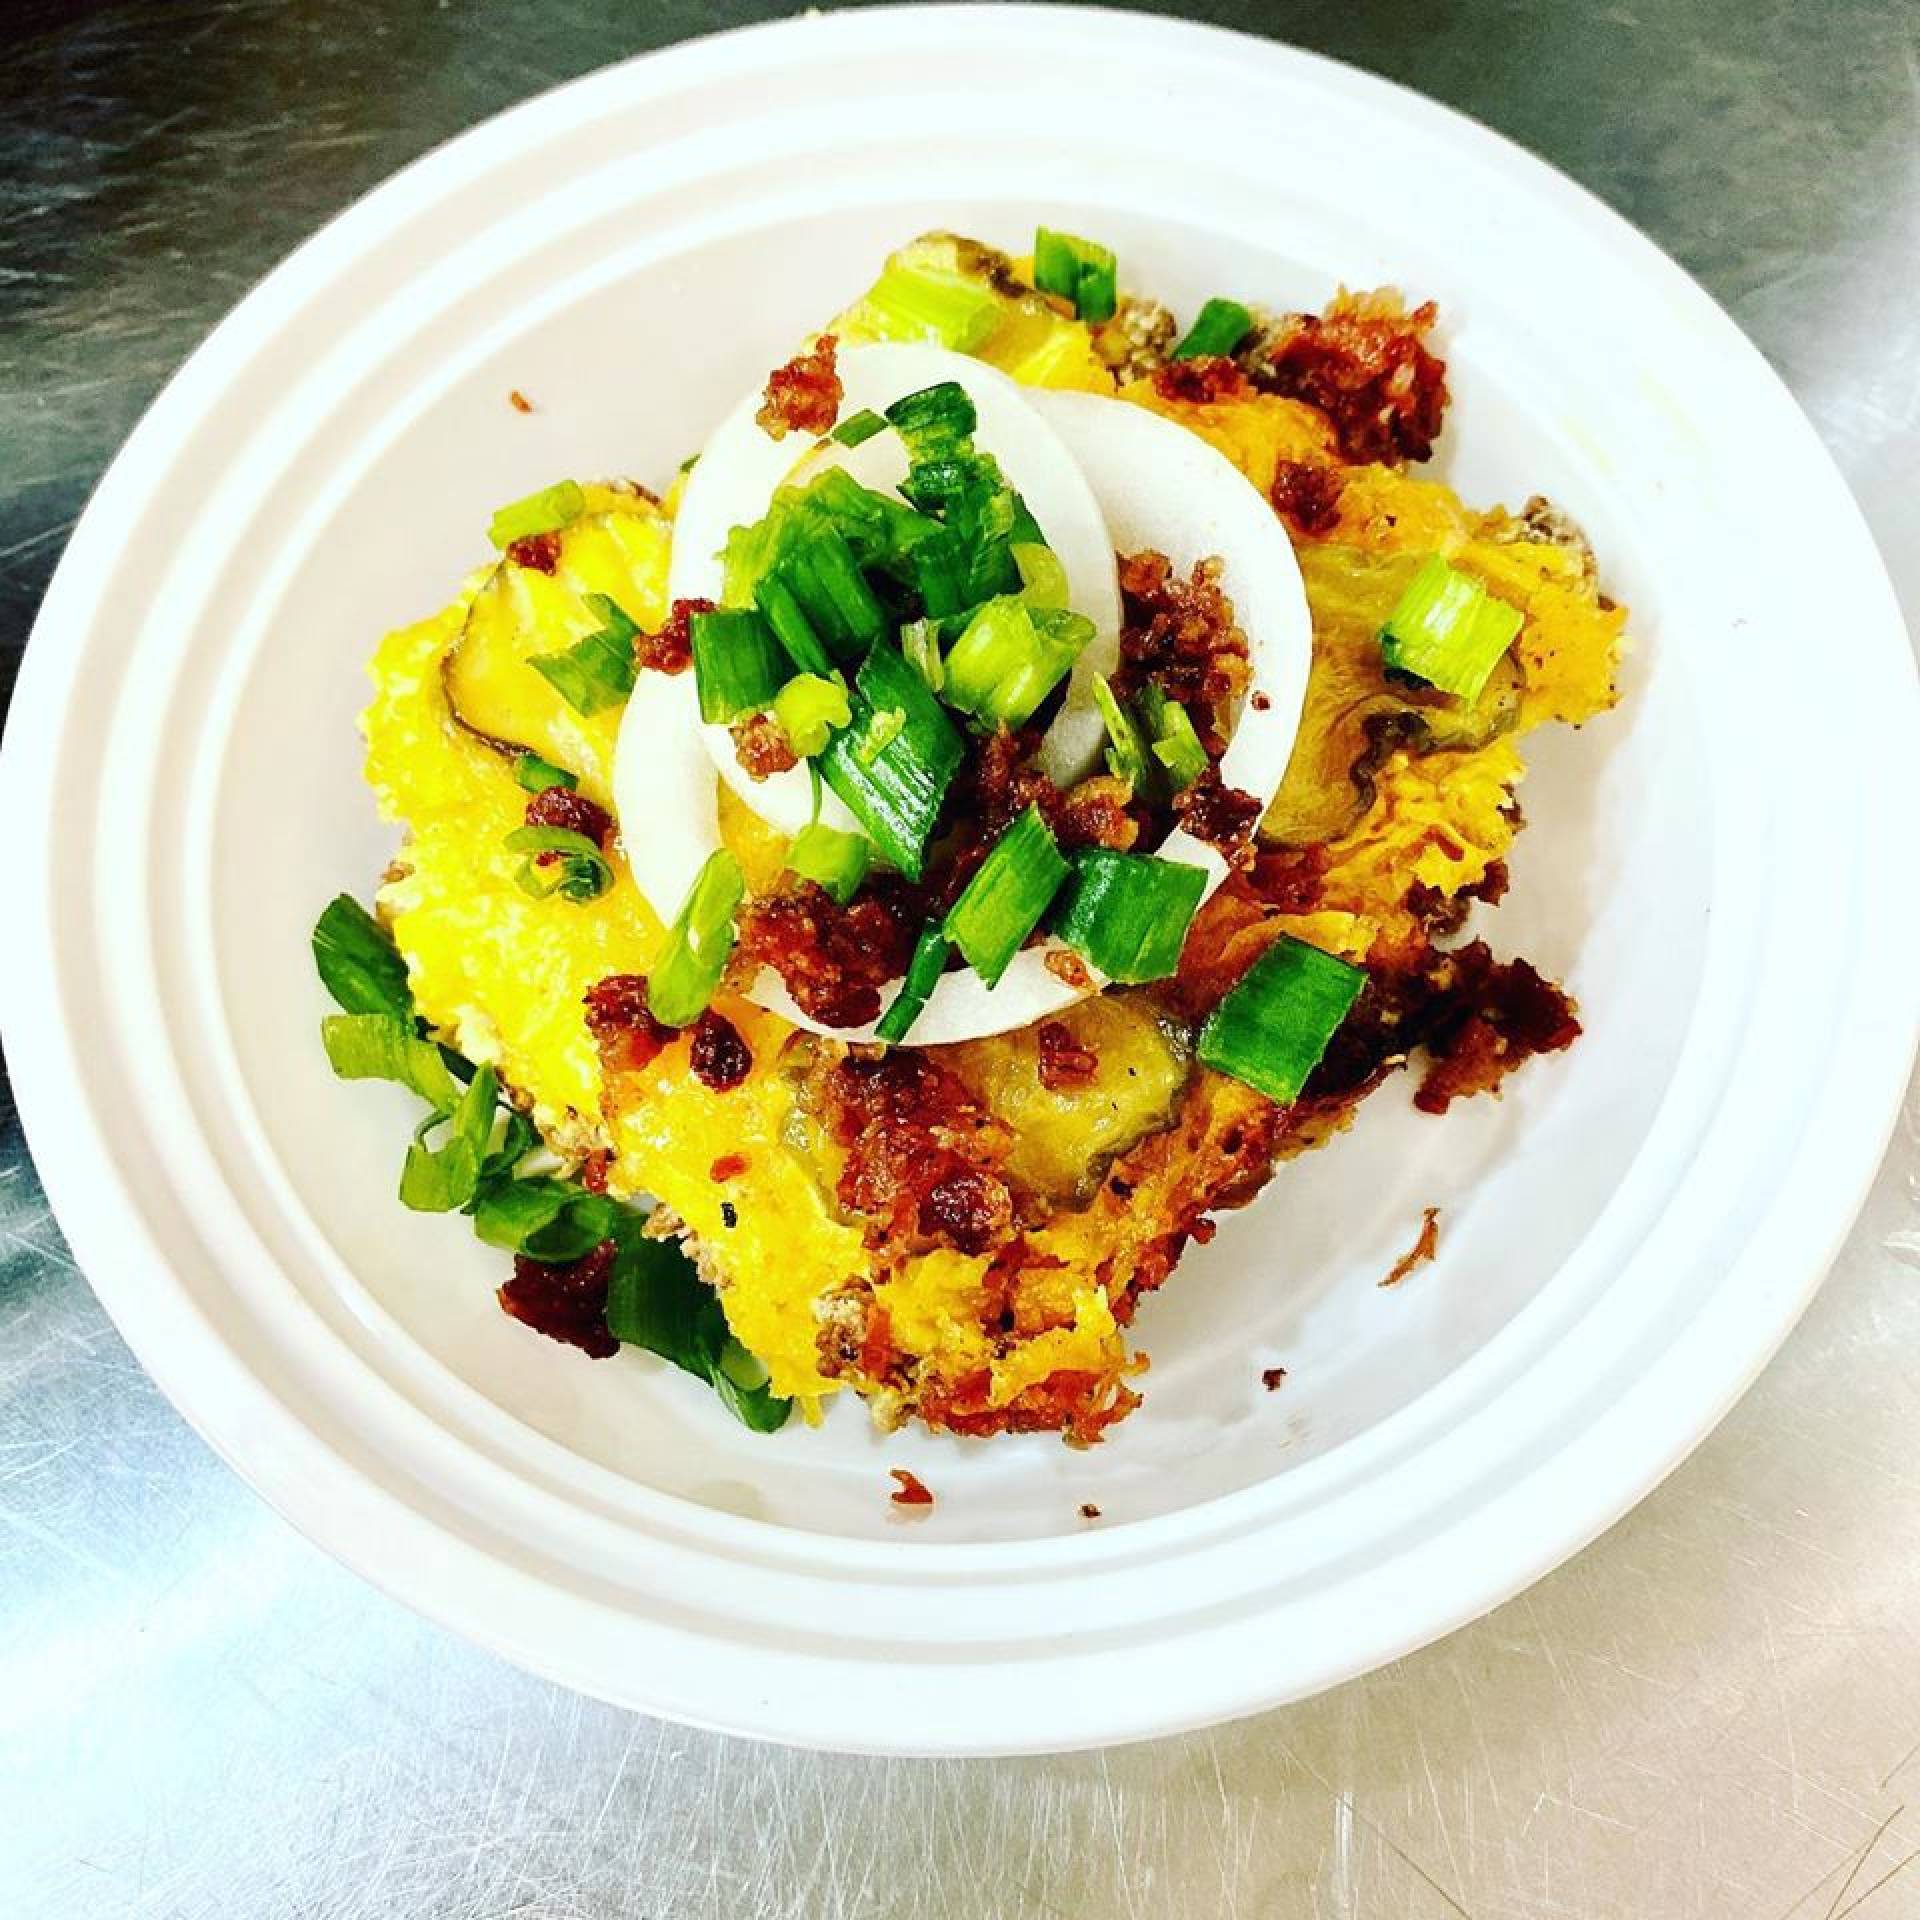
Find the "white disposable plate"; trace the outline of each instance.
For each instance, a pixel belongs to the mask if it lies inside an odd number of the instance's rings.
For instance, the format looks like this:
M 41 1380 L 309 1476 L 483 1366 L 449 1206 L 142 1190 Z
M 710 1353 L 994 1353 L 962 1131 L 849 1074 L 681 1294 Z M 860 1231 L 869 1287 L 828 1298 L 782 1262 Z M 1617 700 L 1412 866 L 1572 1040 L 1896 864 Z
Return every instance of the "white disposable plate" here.
M 1140 17 L 1064 9 L 906 9 L 806 18 L 638 59 L 528 103 L 416 164 L 301 249 L 214 332 L 132 436 L 71 540 L 25 660 L 0 772 L 15 878 L 4 996 L 8 1051 L 39 1166 L 79 1257 L 134 1349 L 209 1439 L 302 1529 L 385 1588 L 529 1666 L 619 1703 L 791 1742 L 948 1753 L 1068 1747 L 1166 1731 L 1300 1696 L 1410 1649 L 1508 1596 L 1609 1524 L 1695 1444 L 1765 1361 L 1815 1288 L 1877 1161 L 1915 1041 L 1920 901 L 1903 879 L 1915 806 L 1915 674 L 1883 570 L 1828 457 L 1759 355 L 1680 270 L 1585 193 L 1487 132 L 1379 81 L 1261 42 Z M 357 779 L 361 663 L 383 628 L 432 609 L 479 554 L 490 508 L 562 473 L 666 477 L 754 376 L 866 281 L 888 244 L 940 223 L 1018 246 L 1040 217 L 1114 243 L 1132 281 L 1190 309 L 1213 291 L 1313 306 L 1346 283 L 1394 282 L 1441 302 L 1455 408 L 1439 469 L 1481 500 L 1549 491 L 1591 529 L 1636 637 L 1618 714 L 1537 742 L 1511 896 L 1487 931 L 1572 982 L 1589 1031 L 1578 1046 L 1436 1124 L 1384 1095 L 1334 1148 L 1290 1167 L 1143 1311 L 1147 1405 L 1100 1448 L 874 1435 L 851 1403 L 819 1430 L 748 1436 L 687 1380 L 639 1354 L 597 1365 L 525 1333 L 492 1305 L 500 1264 L 455 1222 L 406 1215 L 390 1198 L 410 1114 L 404 1094 L 327 1076 L 306 932 L 326 896 L 368 889 L 393 848 Z M 1445 1209 L 1439 1261 L 1391 1292 L 1374 1284 L 1432 1203 Z M 935 1488 L 932 1513 L 905 1520 L 885 1498 L 896 1463 Z

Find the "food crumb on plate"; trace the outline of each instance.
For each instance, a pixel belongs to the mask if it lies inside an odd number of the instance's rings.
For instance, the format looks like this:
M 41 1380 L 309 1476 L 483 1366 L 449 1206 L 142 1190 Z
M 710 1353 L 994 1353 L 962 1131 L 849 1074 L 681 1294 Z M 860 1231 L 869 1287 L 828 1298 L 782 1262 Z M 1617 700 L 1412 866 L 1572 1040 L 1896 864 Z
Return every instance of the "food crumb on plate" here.
M 1090 1502 L 1081 1504 L 1078 1510 L 1081 1517 L 1087 1520 L 1095 1520 L 1101 1518 L 1101 1510 L 1098 1505 Z
M 909 1470 L 894 1468 L 889 1470 L 890 1477 L 898 1483 L 895 1491 L 891 1492 L 890 1499 L 895 1506 L 911 1508 L 930 1507 L 934 1502 L 934 1495 L 916 1475 Z
M 1263 1387 L 1270 1392 L 1277 1391 L 1287 1377 L 1287 1369 L 1281 1366 L 1274 1366 L 1263 1369 L 1260 1377 Z
M 508 397 L 510 404 L 517 413 L 526 414 L 534 411 L 534 404 L 519 388 L 511 389 Z
M 1438 1241 L 1437 1224 L 1440 1211 L 1439 1207 L 1428 1207 L 1423 1210 L 1423 1223 L 1415 1242 L 1378 1283 L 1383 1288 L 1395 1286 L 1419 1267 L 1435 1259 Z

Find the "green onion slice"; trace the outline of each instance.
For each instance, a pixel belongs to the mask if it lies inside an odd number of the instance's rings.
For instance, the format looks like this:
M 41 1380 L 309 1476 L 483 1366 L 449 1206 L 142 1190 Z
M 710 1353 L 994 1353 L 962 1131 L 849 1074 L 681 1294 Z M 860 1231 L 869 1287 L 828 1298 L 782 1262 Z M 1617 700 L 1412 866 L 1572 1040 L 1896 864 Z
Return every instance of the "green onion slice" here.
M 849 448 L 859 446 L 886 428 L 887 422 L 880 414 L 869 408 L 863 408 L 839 422 L 833 429 L 830 437 L 836 442 Z
M 1111 318 L 1117 306 L 1117 263 L 1112 250 L 1076 236 L 1041 227 L 1037 230 L 1034 247 L 1034 283 L 1042 291 L 1070 301 L 1081 319 L 1097 323 Z
M 464 1207 L 475 1197 L 497 1104 L 497 1081 L 492 1067 L 481 1065 L 450 1115 L 435 1113 L 417 1130 L 405 1156 L 399 1192 L 401 1203 L 416 1211 L 448 1212 Z M 451 1124 L 448 1140 L 437 1150 L 426 1145 L 427 1135 L 449 1117 Z
M 585 596 L 586 605 L 604 622 L 600 628 L 565 650 L 531 656 L 526 663 L 542 674 L 579 714 L 588 717 L 623 702 L 632 694 L 637 671 L 631 646 L 640 628 L 609 595 L 594 593 Z
M 981 604 L 946 657 L 946 702 L 991 727 L 1002 722 L 1015 728 L 1025 722 L 1070 669 L 1077 656 L 1094 634 L 1092 622 L 1072 612 L 1032 608 L 1016 596 L 1001 596 Z
M 1043 543 L 1015 541 L 1010 544 L 1010 552 L 1021 579 L 1020 597 L 1031 609 L 1064 610 L 1068 607 L 1069 585 L 1064 565 L 1053 551 Z
M 1036 805 L 1030 807 L 1001 835 L 949 911 L 943 927 L 947 936 L 990 987 L 996 984 L 1020 947 L 1039 922 L 1067 876 L 1068 866 Z
M 1170 357 L 1174 360 L 1231 355 L 1252 331 L 1254 323 L 1250 310 L 1238 302 L 1216 297 L 1206 301 L 1188 332 L 1174 348 Z
M 504 550 L 519 540 L 558 530 L 581 516 L 586 508 L 584 492 L 577 483 L 567 479 L 500 508 L 493 514 L 489 529 L 489 538 L 495 547 Z
M 791 843 L 787 861 L 788 870 L 822 887 L 840 906 L 848 904 L 870 868 L 872 849 L 870 843 L 861 835 L 840 831 L 815 821 L 802 828 Z
M 412 1032 L 414 1011 L 405 962 L 385 928 L 355 900 L 343 893 L 330 902 L 316 923 L 310 941 L 320 981 L 337 1004 L 350 1014 L 381 1015 L 399 1022 Z
M 1240 1080 L 1281 1105 L 1295 1101 L 1365 984 L 1366 972 L 1289 936 L 1283 936 L 1267 949 L 1213 1010 L 1202 1029 L 1197 1050 L 1202 1064 Z
M 987 342 L 1002 321 L 1001 300 L 992 288 L 980 279 L 894 256 L 860 304 L 862 321 L 878 339 L 898 341 L 932 341 L 955 352 L 972 353 Z
M 1167 696 L 1157 684 L 1150 682 L 1141 689 L 1138 705 L 1152 739 L 1152 754 L 1165 769 L 1175 791 L 1184 791 L 1207 771 L 1209 759 L 1185 706 Z
M 955 381 L 944 381 L 901 397 L 885 409 L 885 420 L 895 428 L 907 450 L 911 464 L 918 465 L 960 453 L 972 454 L 971 438 L 977 426 L 977 409 L 965 388 Z
M 374 1013 L 326 1015 L 322 1022 L 322 1041 L 334 1073 L 342 1079 L 384 1079 L 407 1087 L 442 1114 L 452 1111 L 461 1095 L 438 1046 L 416 1033 L 412 1020 Z
M 546 1262 L 563 1264 L 583 1257 L 613 1233 L 621 1209 L 604 1195 L 593 1194 L 574 1183 L 543 1176 L 505 1182 L 484 1190 L 473 1212 L 474 1232 L 485 1243 Z
M 688 624 L 701 717 L 708 723 L 725 723 L 768 706 L 788 675 L 788 659 L 764 619 L 750 608 L 725 608 L 695 613 Z
M 1482 585 L 1433 554 L 1424 561 L 1387 619 L 1381 633 L 1383 659 L 1388 669 L 1417 678 L 1470 703 L 1477 700 L 1494 668 L 1521 629 L 1522 611 L 1489 595 Z
M 1157 763 L 1150 756 L 1150 746 L 1131 710 L 1114 692 L 1106 675 L 1094 674 L 1091 684 L 1095 702 L 1105 723 L 1110 744 L 1106 756 L 1108 767 L 1115 776 L 1127 782 L 1136 795 L 1146 795 L 1156 784 Z
M 903 655 L 932 693 L 939 694 L 945 686 L 945 668 L 938 623 L 929 617 L 905 624 L 900 630 L 900 640 Z
M 902 1042 L 928 1001 L 943 972 L 951 946 L 941 923 L 929 924 L 920 935 L 899 990 L 876 1024 L 876 1038 L 894 1044 Z
M 832 660 L 821 638 L 791 587 L 774 572 L 761 577 L 754 591 L 755 603 L 793 664 L 810 674 L 826 674 L 832 670 Z
M 515 777 L 518 784 L 529 793 L 536 794 L 557 787 L 573 791 L 579 784 L 575 775 L 545 760 L 534 752 L 526 751 L 518 755 L 515 764 Z
M 516 885 L 536 900 L 556 894 L 577 905 L 597 898 L 613 885 L 613 871 L 598 845 L 589 837 L 568 829 L 535 825 L 518 828 L 504 837 L 507 850 L 528 855 L 514 873 Z M 554 852 L 562 857 L 542 866 L 532 856 Z
M 1091 847 L 1072 855 L 1073 871 L 1052 917 L 1053 931 L 1110 980 L 1136 985 L 1169 977 L 1177 970 L 1187 933 L 1205 890 L 1207 877 L 1204 868 L 1151 856 Z
M 737 858 L 721 848 L 709 856 L 674 921 L 665 945 L 649 977 L 649 1008 L 656 1019 L 672 1027 L 690 1026 L 711 1002 L 735 940 L 734 916 L 745 894 L 745 880 Z
M 884 857 L 912 880 L 921 877 L 926 846 L 948 789 L 965 755 L 961 736 L 921 678 L 894 646 L 875 645 L 856 677 L 852 724 L 834 734 L 818 760 L 825 780 L 854 815 Z
M 850 725 L 852 714 L 846 686 L 836 673 L 828 678 L 805 672 L 788 681 L 773 698 L 773 713 L 796 753 L 808 759 L 822 752 L 835 729 Z

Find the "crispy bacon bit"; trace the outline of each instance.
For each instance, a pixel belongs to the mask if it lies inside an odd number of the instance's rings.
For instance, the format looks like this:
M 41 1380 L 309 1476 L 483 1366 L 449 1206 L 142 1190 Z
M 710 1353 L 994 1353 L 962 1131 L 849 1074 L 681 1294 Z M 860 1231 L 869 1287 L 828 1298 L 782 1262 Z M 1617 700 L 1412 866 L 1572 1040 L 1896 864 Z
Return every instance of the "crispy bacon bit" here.
M 1250 697 L 1249 703 L 1252 710 L 1263 713 L 1270 710 L 1272 703 L 1270 697 L 1262 690 L 1255 690 Z
M 646 977 L 637 975 L 612 975 L 599 980 L 585 995 L 586 1025 L 598 1049 L 604 1073 L 639 1072 L 677 1037 L 677 1030 L 656 1020 L 648 1007 Z
M 1217 760 L 1224 751 L 1233 712 L 1250 678 L 1247 642 L 1218 583 L 1219 561 L 1211 558 L 1197 563 L 1189 580 L 1180 581 L 1165 555 L 1145 551 L 1118 558 L 1123 613 L 1119 668 L 1113 677 L 1116 690 L 1129 696 L 1150 680 L 1186 707 L 1210 757 Z
M 714 610 L 714 603 L 707 599 L 694 598 L 673 601 L 667 620 L 658 632 L 638 635 L 633 643 L 636 666 L 641 670 L 652 670 L 672 675 L 685 671 L 691 665 L 692 657 L 689 623 L 693 615 Z
M 1363 294 L 1340 293 L 1321 315 L 1287 315 L 1252 357 L 1253 380 L 1261 390 L 1308 402 L 1326 415 L 1336 432 L 1344 458 L 1354 463 L 1426 460 L 1440 431 L 1447 399 L 1444 363 L 1423 344 L 1438 315 L 1431 301 L 1409 312 L 1397 292 L 1384 290 Z
M 534 410 L 533 404 L 523 392 L 516 388 L 511 390 L 508 397 L 510 405 L 519 413 L 526 414 Z
M 1053 1092 L 1083 1087 L 1091 1083 L 1097 1075 L 1099 1063 L 1097 1053 L 1077 1042 L 1070 1027 L 1059 1021 L 1045 1021 L 1037 1031 L 1037 1075 L 1042 1086 Z
M 1101 1510 L 1098 1505 L 1089 1502 L 1081 1504 L 1078 1511 L 1082 1519 L 1093 1520 L 1101 1518 Z
M 877 1018 L 881 1008 L 880 988 L 904 972 L 920 922 L 896 886 L 885 882 L 869 885 L 844 908 L 815 883 L 805 881 L 749 904 L 741 917 L 739 950 L 747 960 L 774 968 L 804 1013 L 830 1027 L 858 1027 Z
M 1425 1039 L 1436 1060 L 1414 1094 L 1414 1105 L 1424 1113 L 1443 1114 L 1453 1099 L 1491 1090 L 1526 1057 L 1569 1047 L 1582 1031 L 1569 998 L 1524 960 L 1495 964 L 1489 960 L 1483 971 L 1462 967 L 1462 976 L 1445 997 L 1447 1012 Z M 1483 942 L 1446 957 L 1458 962 L 1474 951 L 1487 955 Z
M 693 1028 L 690 1049 L 690 1065 L 695 1076 L 712 1091 L 723 1092 L 737 1087 L 747 1078 L 753 1063 L 752 1052 L 734 1024 L 710 1007 L 700 1015 Z
M 1091 974 L 1078 955 L 1065 947 L 1051 949 L 1046 953 L 1043 963 L 1048 971 L 1070 988 L 1083 992 L 1092 990 L 1094 982 Z
M 1261 1381 L 1264 1388 L 1270 1392 L 1277 1391 L 1287 1376 L 1287 1371 L 1284 1367 L 1274 1366 L 1262 1370 Z
M 820 435 L 830 432 L 837 419 L 843 392 L 836 365 L 837 336 L 824 333 L 811 351 L 801 353 L 768 375 L 763 404 L 756 414 L 756 421 L 771 438 L 778 440 L 794 430 Z
M 1213 356 L 1171 361 L 1153 374 L 1155 392 L 1167 400 L 1192 404 L 1210 404 L 1244 397 L 1252 390 L 1245 373 L 1230 357 Z
M 1407 907 L 1431 941 L 1451 937 L 1464 925 L 1475 901 L 1496 906 L 1508 890 L 1509 874 L 1505 861 L 1496 860 L 1489 863 L 1486 873 L 1478 883 L 1449 894 L 1416 880 L 1408 891 Z
M 899 1484 L 889 1497 L 894 1505 L 902 1507 L 930 1507 L 934 1502 L 934 1495 L 916 1475 L 907 1469 L 893 1468 L 888 1470 L 890 1477 Z
M 1222 783 L 1217 768 L 1211 768 L 1174 800 L 1175 812 L 1188 831 L 1225 853 L 1231 861 L 1248 852 L 1247 843 L 1264 807 L 1257 797 Z
M 734 1179 L 748 1170 L 750 1163 L 748 1156 L 738 1153 L 730 1153 L 715 1159 L 710 1168 L 710 1178 L 716 1183 L 725 1183 Z
M 613 1156 L 607 1149 L 595 1149 L 586 1156 L 581 1165 L 580 1174 L 581 1183 L 590 1193 L 603 1194 L 607 1191 L 609 1172 Z
M 1217 1234 L 1218 1228 L 1217 1222 L 1209 1216 L 1203 1214 L 1195 1217 L 1190 1226 L 1190 1235 L 1194 1244 L 1204 1246 L 1210 1244 Z
M 518 566 L 550 575 L 556 573 L 562 538 L 557 531 L 549 531 L 513 541 L 506 549 L 506 557 Z
M 1440 1209 L 1436 1207 L 1423 1208 L 1423 1223 L 1415 1241 L 1409 1250 L 1398 1259 L 1390 1270 L 1377 1284 L 1383 1288 L 1393 1288 L 1419 1267 L 1432 1261 L 1437 1251 L 1437 1225 Z
M 754 780 L 763 781 L 772 775 L 790 770 L 799 764 L 799 759 L 785 730 L 770 712 L 760 711 L 736 719 L 730 727 L 737 760 Z
M 616 1250 L 614 1241 L 607 1240 L 576 1261 L 563 1265 L 545 1264 L 523 1255 L 515 1256 L 513 1277 L 497 1291 L 502 1310 L 545 1336 L 577 1347 L 596 1359 L 617 1354 L 620 1345 L 607 1328 L 605 1317 L 607 1289 Z
M 556 784 L 532 796 L 526 805 L 525 820 L 527 825 L 557 828 L 577 833 L 604 850 L 613 832 L 613 821 L 602 808 L 576 791 Z M 539 866 L 551 865 L 564 857 L 557 849 L 535 853 L 534 864 Z
M 836 1190 L 841 1205 L 867 1222 L 868 1244 L 914 1251 L 945 1244 L 976 1255 L 1010 1238 L 1014 1227 L 1012 1191 L 999 1169 L 1012 1142 L 1009 1132 L 956 1076 L 923 1052 L 895 1048 L 876 1058 L 850 1056 L 827 1065 L 814 1087 L 814 1102 L 835 1142 L 848 1150 Z
M 1269 494 L 1275 509 L 1299 531 L 1312 536 L 1328 533 L 1338 522 L 1345 481 L 1337 467 L 1309 462 L 1279 460 Z
M 925 1426 L 964 1435 L 1039 1432 L 1061 1432 L 1069 1444 L 1082 1447 L 1098 1443 L 1106 1429 L 1140 1405 L 1140 1395 L 1108 1376 L 1084 1370 L 1061 1369 L 1022 1391 L 1011 1403 L 996 1408 L 989 1403 L 990 1376 L 984 1368 L 976 1375 L 965 1377 L 950 1389 L 924 1390 L 917 1410 Z

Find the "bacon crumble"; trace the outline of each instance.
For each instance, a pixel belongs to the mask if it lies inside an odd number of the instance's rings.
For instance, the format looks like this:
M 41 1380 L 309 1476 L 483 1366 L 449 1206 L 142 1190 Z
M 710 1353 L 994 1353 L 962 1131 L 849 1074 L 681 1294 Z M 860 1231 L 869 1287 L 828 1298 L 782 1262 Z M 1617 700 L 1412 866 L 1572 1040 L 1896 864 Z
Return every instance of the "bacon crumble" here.
M 763 403 L 755 415 L 756 421 L 771 438 L 779 441 L 791 430 L 823 435 L 834 427 L 844 393 L 836 365 L 837 338 L 832 334 L 823 334 L 811 351 L 804 351 L 771 372 L 766 383 Z
M 530 797 L 525 808 L 525 823 L 530 826 L 555 828 L 580 834 L 604 851 L 614 831 L 613 821 L 604 809 L 575 790 L 556 784 Z M 549 849 L 534 854 L 535 866 L 549 866 L 566 858 L 561 850 Z
M 605 1318 L 606 1295 L 617 1247 L 610 1238 L 574 1262 L 558 1265 L 536 1261 L 523 1254 L 515 1256 L 513 1277 L 498 1290 L 497 1299 L 505 1312 L 547 1337 L 577 1347 L 593 1358 L 611 1357 L 621 1346 L 608 1329 Z
M 732 1090 L 744 1082 L 752 1068 L 753 1054 L 737 1028 L 724 1016 L 710 1008 L 700 1015 L 693 1028 L 690 1046 L 691 1072 L 710 1090 L 720 1092 Z
M 1281 459 L 1277 463 L 1269 496 L 1275 508 L 1296 530 L 1309 535 L 1325 534 L 1338 524 L 1345 481 L 1338 469 L 1330 465 Z
M 784 728 L 771 712 L 759 711 L 743 716 L 731 723 L 730 730 L 738 763 L 755 781 L 763 781 L 772 775 L 788 771 L 799 764 L 799 759 Z
M 934 1495 L 916 1475 L 907 1469 L 891 1468 L 888 1475 L 898 1484 L 889 1497 L 895 1506 L 925 1508 L 934 1504 Z
M 648 1005 L 648 981 L 641 975 L 611 975 L 594 984 L 584 997 L 586 1026 L 598 1049 L 604 1073 L 611 1074 L 640 1071 L 678 1037 L 678 1030 L 656 1020 Z
M 560 534 L 555 530 L 523 537 L 510 543 L 506 550 L 506 558 L 520 567 L 550 575 L 556 572 L 561 546 Z
M 673 675 L 684 672 L 692 663 L 690 621 L 695 614 L 714 611 L 714 602 L 705 599 L 693 598 L 673 601 L 667 620 L 658 632 L 637 634 L 633 644 L 636 668 Z
M 1377 1284 L 1382 1288 L 1394 1287 L 1421 1266 L 1430 1263 L 1436 1256 L 1438 1240 L 1437 1224 L 1440 1208 L 1427 1206 L 1423 1210 L 1423 1222 L 1416 1240 Z

